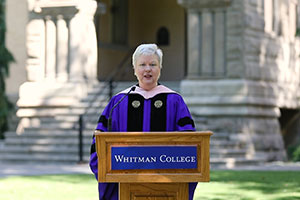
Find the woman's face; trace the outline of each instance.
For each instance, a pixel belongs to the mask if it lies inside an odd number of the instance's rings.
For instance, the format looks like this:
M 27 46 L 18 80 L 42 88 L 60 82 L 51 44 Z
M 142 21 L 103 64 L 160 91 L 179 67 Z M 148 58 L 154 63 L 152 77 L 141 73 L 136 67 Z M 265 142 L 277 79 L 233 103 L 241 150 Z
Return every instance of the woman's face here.
M 139 82 L 139 86 L 142 88 L 146 90 L 150 90 L 154 88 L 157 84 L 160 74 L 161 69 L 160 68 L 158 57 L 157 55 L 141 55 L 137 58 L 136 62 L 136 66 L 134 68 L 134 72 Z

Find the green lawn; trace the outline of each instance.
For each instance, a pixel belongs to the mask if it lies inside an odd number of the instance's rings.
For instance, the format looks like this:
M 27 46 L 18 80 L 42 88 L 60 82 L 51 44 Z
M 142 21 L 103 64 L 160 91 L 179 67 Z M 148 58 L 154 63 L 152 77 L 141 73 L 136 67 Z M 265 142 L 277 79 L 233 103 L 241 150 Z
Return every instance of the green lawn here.
M 209 200 L 224 200 L 226 199 L 235 200 L 289 200 L 300 199 L 300 172 L 276 171 L 215 171 L 211 173 L 211 182 L 207 183 L 199 183 L 196 192 L 194 199 Z
M 204 200 L 258 200 L 287 200 L 300 199 L 300 172 L 274 171 L 265 172 L 261 171 L 211 171 L 211 182 L 207 183 L 199 183 L 195 195 L 195 200 L 199 199 Z M 49 175 L 47 176 L 28 176 L 16 177 L 0 178 L 0 199 L 3 200 L 97 200 L 97 183 L 92 175 Z
M 0 178 L 0 200 L 97 200 L 98 194 L 97 188 L 97 184 L 96 180 L 93 175 L 48 175 L 46 176 L 26 176 L 18 177 Z

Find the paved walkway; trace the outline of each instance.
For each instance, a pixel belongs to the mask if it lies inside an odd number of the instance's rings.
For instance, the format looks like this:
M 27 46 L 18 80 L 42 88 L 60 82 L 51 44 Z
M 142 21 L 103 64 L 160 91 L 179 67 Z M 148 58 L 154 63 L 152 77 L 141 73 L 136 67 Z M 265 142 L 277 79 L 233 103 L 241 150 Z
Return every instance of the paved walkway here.
M 66 165 L 60 164 L 35 164 L 31 163 L 27 164 L 17 163 L 0 163 L 0 177 L 15 176 L 40 175 L 63 174 L 92 174 L 92 172 L 90 171 L 88 163 L 78 164 L 64 164 Z M 264 165 L 254 166 L 243 166 L 227 169 L 229 168 L 213 168 L 210 170 L 261 170 L 261 171 L 265 170 L 270 171 L 268 170 L 279 171 L 300 171 L 300 162 L 295 163 L 277 162 L 269 163 Z
M 275 161 L 277 162 L 272 162 L 261 165 L 239 166 L 231 168 L 219 167 L 212 169 L 210 170 L 247 170 L 266 171 L 300 171 L 300 162 L 287 162 Z
M 89 167 L 88 163 L 78 164 L 41 164 L 25 163 L 27 164 L 19 163 L 0 163 L 0 177 L 13 176 L 41 175 L 62 174 L 92 174 L 92 173 Z

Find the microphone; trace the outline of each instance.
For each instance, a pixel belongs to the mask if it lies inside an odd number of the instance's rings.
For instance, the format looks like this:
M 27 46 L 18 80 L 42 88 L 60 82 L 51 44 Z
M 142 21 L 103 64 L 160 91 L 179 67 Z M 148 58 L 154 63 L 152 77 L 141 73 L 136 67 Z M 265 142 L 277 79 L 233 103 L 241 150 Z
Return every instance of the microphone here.
M 122 102 L 124 98 L 128 96 L 130 93 L 130 92 L 135 91 L 136 87 L 137 86 L 133 86 L 128 92 L 129 93 L 125 93 L 127 94 L 125 95 L 114 105 L 110 111 L 108 121 L 108 131 L 111 131 L 112 129 L 112 111 Z

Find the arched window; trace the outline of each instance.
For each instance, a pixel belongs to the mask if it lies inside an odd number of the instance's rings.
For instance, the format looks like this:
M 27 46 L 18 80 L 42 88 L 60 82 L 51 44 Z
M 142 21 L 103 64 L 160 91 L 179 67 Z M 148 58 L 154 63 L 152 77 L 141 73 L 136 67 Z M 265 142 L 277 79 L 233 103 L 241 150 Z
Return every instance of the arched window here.
M 169 45 L 169 32 L 167 28 L 165 27 L 161 27 L 157 32 L 157 44 L 160 46 L 165 45 Z

